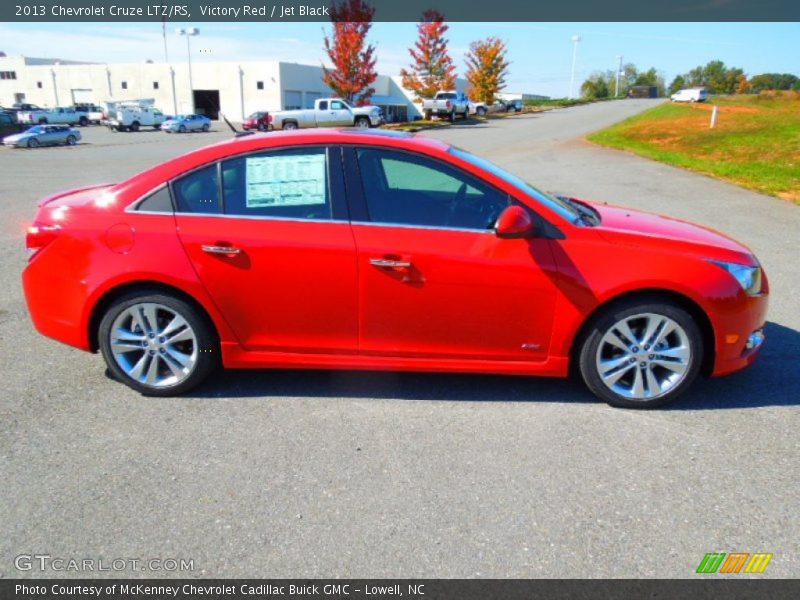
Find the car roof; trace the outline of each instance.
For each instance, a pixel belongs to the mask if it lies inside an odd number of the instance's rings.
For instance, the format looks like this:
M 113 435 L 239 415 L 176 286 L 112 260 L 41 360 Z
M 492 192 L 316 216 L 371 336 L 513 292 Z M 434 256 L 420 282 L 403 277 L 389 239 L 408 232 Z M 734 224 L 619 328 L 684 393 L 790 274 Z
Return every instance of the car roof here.
M 111 192 L 130 194 L 137 196 L 145 193 L 162 183 L 208 163 L 238 155 L 276 148 L 323 144 L 355 144 L 405 149 L 434 155 L 446 153 L 450 146 L 441 141 L 404 132 L 353 128 L 325 128 L 261 133 L 237 137 L 210 145 L 177 157 L 138 174 L 113 186 Z

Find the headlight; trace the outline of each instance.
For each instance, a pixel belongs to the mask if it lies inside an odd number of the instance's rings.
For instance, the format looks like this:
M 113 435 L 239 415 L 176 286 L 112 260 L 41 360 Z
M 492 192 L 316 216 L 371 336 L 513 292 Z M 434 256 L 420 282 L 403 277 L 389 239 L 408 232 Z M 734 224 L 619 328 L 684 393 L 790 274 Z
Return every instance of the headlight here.
M 730 275 L 734 277 L 748 295 L 754 296 L 761 293 L 762 281 L 762 269 L 758 266 L 752 266 L 713 260 L 708 261 L 726 270 Z

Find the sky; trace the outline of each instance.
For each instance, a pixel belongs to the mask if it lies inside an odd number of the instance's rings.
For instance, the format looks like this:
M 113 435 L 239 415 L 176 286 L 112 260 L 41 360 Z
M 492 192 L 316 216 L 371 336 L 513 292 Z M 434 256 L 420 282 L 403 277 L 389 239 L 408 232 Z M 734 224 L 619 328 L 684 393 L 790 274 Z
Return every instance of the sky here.
M 669 83 L 673 77 L 716 58 L 751 75 L 767 72 L 784 72 L 800 75 L 800 23 L 577 23 L 450 23 L 448 34 L 450 52 L 460 76 L 464 71 L 464 55 L 472 41 L 494 35 L 506 42 L 511 63 L 505 91 L 563 97 L 569 94 L 573 47 L 572 35 L 580 35 L 576 65 L 576 89 L 591 72 L 615 69 L 621 54 L 625 63 L 632 62 L 642 71 L 655 66 Z M 74 24 L 52 23 L 0 23 L 0 50 L 7 54 L 113 63 L 125 62 L 164 61 L 164 51 L 161 23 L 96 23 Z M 215 61 L 278 60 L 308 64 L 328 64 L 322 45 L 323 36 L 331 27 L 323 23 L 220 23 L 197 23 L 201 34 L 192 41 L 192 61 Z M 408 49 L 417 37 L 416 23 L 374 23 L 368 39 L 376 46 L 378 73 L 394 76 L 410 63 Z M 167 25 L 168 58 L 173 62 L 186 59 L 185 39 L 174 34 L 175 25 Z

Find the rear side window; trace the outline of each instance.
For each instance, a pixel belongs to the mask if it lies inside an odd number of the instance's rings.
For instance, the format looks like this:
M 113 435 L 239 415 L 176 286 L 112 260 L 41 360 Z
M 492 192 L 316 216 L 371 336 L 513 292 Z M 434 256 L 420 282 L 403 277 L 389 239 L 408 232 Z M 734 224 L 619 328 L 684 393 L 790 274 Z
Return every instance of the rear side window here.
M 325 147 L 281 150 L 233 158 L 222 163 L 225 213 L 230 215 L 317 220 L 331 220 L 332 214 Z
M 168 186 L 164 186 L 153 192 L 136 206 L 136 211 L 148 212 L 173 213 L 173 208 L 172 201 L 170 192 Z
M 178 212 L 187 213 L 203 213 L 212 214 L 220 212 L 220 205 L 217 168 L 216 163 L 195 171 L 173 182 L 172 186 Z

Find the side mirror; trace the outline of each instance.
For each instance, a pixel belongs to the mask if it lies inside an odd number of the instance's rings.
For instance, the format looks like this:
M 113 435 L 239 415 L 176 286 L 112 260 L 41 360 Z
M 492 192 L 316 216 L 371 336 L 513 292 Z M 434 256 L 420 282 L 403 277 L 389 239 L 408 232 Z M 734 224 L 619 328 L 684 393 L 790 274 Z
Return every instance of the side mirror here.
M 532 237 L 536 234 L 536 225 L 529 212 L 522 207 L 517 205 L 511 205 L 504 209 L 498 218 L 495 224 L 495 232 L 498 238 L 507 239 L 512 239 Z

